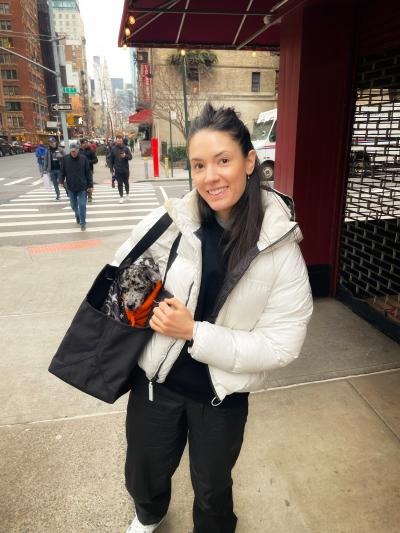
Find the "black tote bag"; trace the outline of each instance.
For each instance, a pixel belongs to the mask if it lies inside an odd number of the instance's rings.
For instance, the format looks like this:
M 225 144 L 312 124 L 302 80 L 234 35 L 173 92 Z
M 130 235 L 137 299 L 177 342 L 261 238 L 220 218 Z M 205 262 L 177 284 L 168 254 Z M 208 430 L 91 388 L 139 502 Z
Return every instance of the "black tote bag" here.
M 108 403 L 113 403 L 130 389 L 132 375 L 142 351 L 154 332 L 150 327 L 134 327 L 106 315 L 101 310 L 111 285 L 116 278 L 119 269 L 123 269 L 126 264 L 139 258 L 162 234 L 173 221 L 166 212 L 160 219 L 136 245 L 118 267 L 107 264 L 97 276 L 85 299 L 80 306 L 71 324 L 50 364 L 49 371 L 63 381 L 88 394 Z M 180 234 L 171 249 L 164 279 L 174 259 L 179 242 Z M 162 288 L 156 300 L 162 299 Z

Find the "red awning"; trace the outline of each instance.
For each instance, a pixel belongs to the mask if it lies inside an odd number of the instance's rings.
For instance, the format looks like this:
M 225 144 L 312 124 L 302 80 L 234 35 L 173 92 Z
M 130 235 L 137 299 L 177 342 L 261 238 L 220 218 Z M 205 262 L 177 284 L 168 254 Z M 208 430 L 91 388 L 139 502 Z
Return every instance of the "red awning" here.
M 222 49 L 251 49 L 274 50 L 279 48 L 279 24 L 282 12 L 288 4 L 296 4 L 302 0 L 217 0 L 154 0 L 125 0 L 119 36 L 119 47 L 125 43 L 131 47 L 176 47 Z M 129 28 L 130 35 L 126 37 L 125 28 Z M 128 21 L 131 15 L 135 20 L 133 24 Z
M 144 123 L 151 124 L 153 120 L 152 115 L 152 110 L 150 109 L 144 109 L 131 115 L 128 118 L 129 123 Z

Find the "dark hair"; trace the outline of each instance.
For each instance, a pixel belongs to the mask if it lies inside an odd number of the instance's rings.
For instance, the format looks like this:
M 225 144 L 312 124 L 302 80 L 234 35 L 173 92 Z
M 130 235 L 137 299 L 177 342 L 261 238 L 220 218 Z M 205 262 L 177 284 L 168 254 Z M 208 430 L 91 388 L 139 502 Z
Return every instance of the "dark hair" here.
M 261 197 L 261 170 L 257 157 L 254 169 L 247 181 L 245 191 L 239 200 L 231 209 L 229 228 L 225 230 L 224 239 L 226 243 L 224 253 L 228 255 L 228 270 L 231 271 L 240 261 L 256 244 L 259 238 L 263 217 L 263 211 Z M 250 151 L 254 149 L 251 140 L 249 130 L 239 118 L 234 109 L 230 107 L 226 108 L 222 107 L 217 109 L 207 102 L 199 116 L 192 121 L 188 137 L 188 147 L 193 136 L 201 130 L 206 129 L 228 133 L 234 141 L 238 143 L 244 156 L 247 157 Z M 206 224 L 216 215 L 203 198 L 197 193 L 197 200 L 201 223 Z

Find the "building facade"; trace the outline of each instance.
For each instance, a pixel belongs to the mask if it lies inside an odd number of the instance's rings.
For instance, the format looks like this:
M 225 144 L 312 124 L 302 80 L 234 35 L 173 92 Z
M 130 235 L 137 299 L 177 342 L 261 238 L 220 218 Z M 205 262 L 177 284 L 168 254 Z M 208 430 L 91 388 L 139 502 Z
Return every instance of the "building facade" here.
M 2 112 L 2 135 L 10 140 L 27 140 L 36 142 L 46 134 L 45 128 L 48 117 L 48 108 L 44 74 L 44 70 L 2 49 L 0 49 L 0 74 L 2 82 L 2 90 L 4 98 L 4 106 Z M 3 0 L 0 4 L 0 46 L 42 64 L 42 55 L 39 37 L 38 10 L 36 0 Z
M 55 30 L 58 35 L 65 38 L 60 42 L 62 49 L 62 61 L 65 65 L 66 81 L 68 87 L 76 88 L 76 94 L 69 94 L 69 100 L 72 105 L 72 112 L 66 116 L 71 136 L 76 136 L 81 134 L 85 134 L 92 129 L 89 99 L 89 81 L 87 75 L 86 50 L 86 45 L 83 21 L 81 17 L 78 2 L 75 0 L 52 0 L 54 17 Z
M 198 115 L 207 100 L 217 106 L 232 106 L 239 112 L 242 119 L 251 132 L 254 122 L 260 113 L 276 107 L 277 99 L 277 87 L 276 80 L 279 67 L 279 55 L 270 52 L 232 51 L 219 50 L 211 53 L 211 57 L 215 57 L 215 62 L 208 68 L 200 64 L 194 65 L 186 60 L 187 68 L 186 72 L 189 120 Z M 169 143 L 169 116 L 171 111 L 176 118 L 173 122 L 173 138 L 177 144 L 184 144 L 184 122 L 182 80 L 180 66 L 175 62 L 180 60 L 176 50 L 155 48 L 141 53 L 144 59 L 148 58 L 148 63 L 139 62 L 139 107 L 145 108 L 150 99 L 154 117 L 153 135 L 158 137 L 161 143 Z

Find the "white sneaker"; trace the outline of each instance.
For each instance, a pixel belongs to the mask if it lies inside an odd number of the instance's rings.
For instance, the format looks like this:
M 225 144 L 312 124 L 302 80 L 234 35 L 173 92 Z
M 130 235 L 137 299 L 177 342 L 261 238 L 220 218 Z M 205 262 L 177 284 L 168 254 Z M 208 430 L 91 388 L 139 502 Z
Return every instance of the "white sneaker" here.
M 144 525 L 140 523 L 140 522 L 136 515 L 134 519 L 126 531 L 126 533 L 153 533 L 163 520 L 163 519 L 159 522 L 155 524 L 148 525 Z
M 119 203 L 122 204 L 124 200 L 123 201 L 123 197 L 120 197 Z

